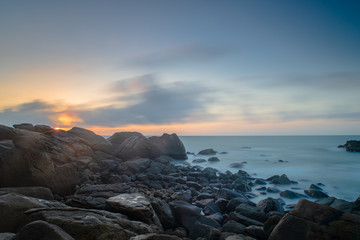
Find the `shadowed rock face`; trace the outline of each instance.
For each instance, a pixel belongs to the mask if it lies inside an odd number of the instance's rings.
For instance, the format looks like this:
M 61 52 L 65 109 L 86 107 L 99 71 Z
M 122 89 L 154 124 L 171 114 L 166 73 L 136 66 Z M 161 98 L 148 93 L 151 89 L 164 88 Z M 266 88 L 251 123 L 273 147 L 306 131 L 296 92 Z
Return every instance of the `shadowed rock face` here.
M 75 127 L 72 128 L 72 129 L 67 132 L 69 133 L 76 136 L 81 138 L 89 144 L 92 149 L 107 152 L 111 152 L 112 146 L 112 144 L 103 137 L 99 135 L 98 135 L 91 131 L 86 129 Z

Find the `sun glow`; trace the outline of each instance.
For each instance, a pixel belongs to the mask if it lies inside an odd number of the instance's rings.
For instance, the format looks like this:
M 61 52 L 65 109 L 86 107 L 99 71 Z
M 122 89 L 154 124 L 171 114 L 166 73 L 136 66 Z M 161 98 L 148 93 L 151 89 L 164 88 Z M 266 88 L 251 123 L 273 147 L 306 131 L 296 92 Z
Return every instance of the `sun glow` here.
M 59 113 L 61 114 L 57 114 L 50 117 L 50 120 L 55 124 L 53 125 L 63 126 L 65 127 L 72 126 L 78 123 L 82 123 L 83 121 L 77 114 L 73 113 Z M 64 128 L 60 127 L 62 128 L 58 127 L 56 128 L 62 129 Z

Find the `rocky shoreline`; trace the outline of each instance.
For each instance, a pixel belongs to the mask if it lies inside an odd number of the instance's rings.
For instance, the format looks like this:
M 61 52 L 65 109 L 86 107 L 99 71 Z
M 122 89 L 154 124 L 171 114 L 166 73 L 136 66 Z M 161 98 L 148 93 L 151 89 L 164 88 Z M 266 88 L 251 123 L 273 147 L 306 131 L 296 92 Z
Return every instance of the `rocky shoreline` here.
M 86 129 L 74 128 L 68 131 L 56 130 L 47 126 L 26 124 L 18 124 L 13 128 L 0 125 L 0 216 L 0 240 L 13 239 L 137 239 L 225 239 L 229 240 L 242 239 L 360 239 L 360 198 L 353 202 L 349 202 L 331 197 L 322 192 L 321 186 L 314 184 L 304 191 L 304 195 L 289 190 L 281 191 L 267 185 L 271 184 L 288 185 L 296 184 L 284 174 L 273 176 L 267 179 L 254 178 L 241 169 L 236 173 L 227 172 L 223 173 L 209 167 L 205 168 L 173 164 L 187 157 L 184 146 L 176 134 L 147 138 L 139 133 L 116 133 L 108 139 L 103 138 Z M 291 210 L 284 210 L 284 202 L 279 199 L 269 197 L 256 203 L 250 200 L 254 195 L 252 188 L 262 195 L 272 191 L 278 191 L 280 197 L 301 199 Z M 308 197 L 320 199 L 315 202 L 307 201 Z M 213 155 L 209 149 L 201 153 Z

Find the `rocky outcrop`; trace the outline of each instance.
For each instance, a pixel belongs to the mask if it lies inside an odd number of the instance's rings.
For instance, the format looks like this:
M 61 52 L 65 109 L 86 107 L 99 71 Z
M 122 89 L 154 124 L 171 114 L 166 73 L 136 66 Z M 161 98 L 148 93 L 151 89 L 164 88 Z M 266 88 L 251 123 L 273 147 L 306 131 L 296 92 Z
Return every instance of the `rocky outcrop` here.
M 161 154 L 162 155 L 166 155 L 175 159 L 187 159 L 187 156 L 185 148 L 179 137 L 174 133 L 170 135 L 168 134 L 164 134 L 160 137 L 150 137 L 148 140 L 153 144 L 160 150 Z
M 15 193 L 30 197 L 43 199 L 50 200 L 54 200 L 54 197 L 50 189 L 42 187 L 20 187 L 16 188 L 0 188 L 0 194 L 5 193 Z
M 94 150 L 102 151 L 110 153 L 112 149 L 112 144 L 103 137 L 99 135 L 98 135 L 93 132 L 89 130 L 77 127 L 73 127 L 71 130 L 67 131 L 69 133 L 78 137 L 82 139 Z
M 201 150 L 198 154 L 199 155 L 214 155 L 218 152 L 212 149 L 203 149 L 205 150 Z
M 276 226 L 269 237 L 270 240 L 277 239 L 277 240 L 288 239 L 301 240 L 310 239 L 314 240 L 319 239 L 360 239 L 360 216 L 342 212 L 333 208 L 314 203 L 304 199 L 301 199 L 297 204 L 294 209 L 284 216 Z
M 360 141 L 354 140 L 349 140 L 351 141 L 347 141 L 346 144 L 342 145 L 339 145 L 338 148 L 344 148 L 347 150 L 345 151 L 354 152 L 360 152 Z

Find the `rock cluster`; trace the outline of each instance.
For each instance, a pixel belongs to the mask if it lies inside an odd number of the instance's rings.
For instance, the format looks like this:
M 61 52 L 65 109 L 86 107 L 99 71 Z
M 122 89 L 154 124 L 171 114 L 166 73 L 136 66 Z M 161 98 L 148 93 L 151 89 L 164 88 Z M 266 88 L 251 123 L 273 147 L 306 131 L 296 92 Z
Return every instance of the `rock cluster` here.
M 347 141 L 346 144 L 342 145 L 339 145 L 338 148 L 344 148 L 347 150 L 345 151 L 354 152 L 360 152 L 360 141 L 354 140 L 349 140 L 351 141 Z
M 286 212 L 283 206 L 283 201 L 269 197 L 255 204 L 251 199 L 254 195 L 251 191 L 253 186 L 262 191 L 276 191 L 271 187 L 264 187 L 268 183 L 287 186 L 294 183 L 285 175 L 276 175 L 266 180 L 253 178 L 243 171 L 222 173 L 213 168 L 172 164 L 177 159 L 186 157 L 184 146 L 175 134 L 148 138 L 139 133 L 116 133 L 107 140 L 86 129 L 74 128 L 69 131 L 58 131 L 45 126 L 36 127 L 30 124 L 21 124 L 12 128 L 0 125 L 0 212 L 2 217 L 0 221 L 0 239 L 54 239 L 58 240 L 83 239 L 98 240 L 137 239 L 211 239 L 215 240 L 250 239 L 321 239 L 320 231 L 330 239 L 352 238 L 359 239 L 359 222 L 360 198 L 352 203 L 324 196 L 317 204 L 301 199 L 292 211 Z M 322 190 L 313 185 L 305 193 L 310 194 Z M 280 195 L 302 197 L 290 191 L 283 191 Z M 211 150 L 202 154 L 214 154 Z

